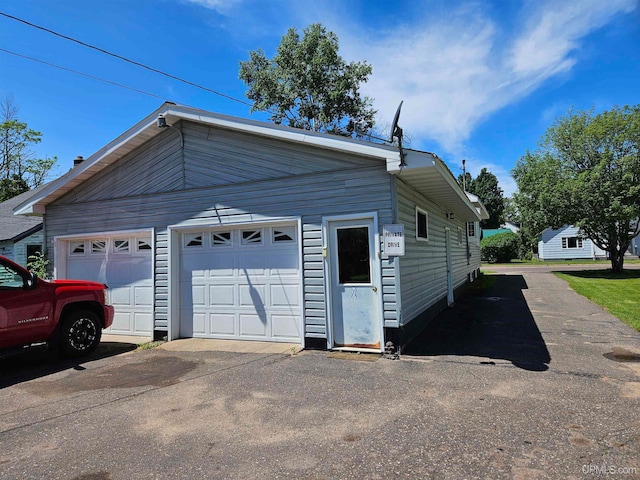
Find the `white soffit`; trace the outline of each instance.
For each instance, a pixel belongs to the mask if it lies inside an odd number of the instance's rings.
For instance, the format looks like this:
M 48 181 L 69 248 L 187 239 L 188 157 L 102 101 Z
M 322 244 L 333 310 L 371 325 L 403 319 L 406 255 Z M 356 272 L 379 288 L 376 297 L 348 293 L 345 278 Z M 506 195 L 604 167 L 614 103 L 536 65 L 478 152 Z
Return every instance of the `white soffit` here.
M 459 186 L 451 173 L 442 160 L 433 154 L 425 152 L 411 151 L 406 151 L 404 167 L 398 161 L 387 161 L 387 169 L 389 173 L 394 175 L 426 197 L 434 202 L 447 211 L 453 213 L 455 218 L 465 221 L 477 221 L 480 217 L 478 210 Z

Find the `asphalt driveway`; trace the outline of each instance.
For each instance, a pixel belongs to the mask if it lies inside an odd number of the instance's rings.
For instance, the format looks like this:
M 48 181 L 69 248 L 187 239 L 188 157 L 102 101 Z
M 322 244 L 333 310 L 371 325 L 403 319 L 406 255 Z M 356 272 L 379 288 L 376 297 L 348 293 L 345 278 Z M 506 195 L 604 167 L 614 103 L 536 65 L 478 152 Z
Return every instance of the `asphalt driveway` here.
M 640 478 L 640 369 L 635 353 L 640 353 L 640 335 L 585 299 L 574 294 L 563 281 L 546 272 L 511 269 L 500 272 L 493 289 L 457 300 L 397 362 L 369 355 L 335 355 L 329 352 L 249 353 L 214 351 L 179 351 L 162 348 L 136 352 L 127 344 L 105 344 L 92 359 L 78 363 L 51 359 L 42 350 L 0 362 L 0 478 L 72 479 L 233 478 L 367 479 L 410 478 L 591 478 L 608 475 L 617 478 Z

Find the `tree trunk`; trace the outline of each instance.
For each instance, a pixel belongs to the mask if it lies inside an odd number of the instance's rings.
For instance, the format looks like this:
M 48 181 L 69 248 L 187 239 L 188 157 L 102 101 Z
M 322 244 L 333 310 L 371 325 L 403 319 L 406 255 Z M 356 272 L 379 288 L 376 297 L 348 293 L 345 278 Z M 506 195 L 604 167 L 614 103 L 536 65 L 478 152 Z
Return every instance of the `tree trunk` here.
M 612 271 L 618 273 L 623 272 L 625 250 L 619 249 L 618 250 L 617 245 L 614 245 L 609 251 L 610 258 L 611 262 Z

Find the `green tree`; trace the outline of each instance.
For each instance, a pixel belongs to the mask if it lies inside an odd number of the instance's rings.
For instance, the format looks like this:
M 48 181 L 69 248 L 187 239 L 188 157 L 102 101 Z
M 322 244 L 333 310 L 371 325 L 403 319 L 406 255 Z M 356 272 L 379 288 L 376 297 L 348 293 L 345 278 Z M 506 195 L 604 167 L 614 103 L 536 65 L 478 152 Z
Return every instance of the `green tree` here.
M 584 235 L 609 254 L 613 271 L 620 272 L 624 266 L 624 255 L 632 238 L 640 232 L 638 220 L 640 216 L 640 105 L 619 107 L 597 114 L 592 111 L 571 111 L 565 116 L 559 118 L 548 128 L 537 151 L 529 152 L 519 160 L 512 172 L 519 189 L 516 199 L 525 227 L 538 233 L 547 227 L 558 228 L 569 223 L 580 227 Z
M 480 173 L 475 179 L 467 171 L 465 174 L 466 191 L 477 196 L 484 205 L 490 215 L 489 219 L 481 221 L 480 226 L 485 229 L 491 229 L 500 228 L 504 220 L 504 203 L 503 190 L 499 187 L 497 177 L 485 168 L 483 168 Z M 461 174 L 457 179 L 460 186 L 463 187 L 463 175 Z
M 41 132 L 28 128 L 27 123 L 19 121 L 17 117 L 18 110 L 11 96 L 7 96 L 0 103 L 0 200 L 4 200 L 42 184 L 46 181 L 47 176 L 57 161 L 56 157 L 50 158 L 36 158 L 31 148 L 42 140 Z
M 313 24 L 304 29 L 302 39 L 294 27 L 283 36 L 275 56 L 269 60 L 262 50 L 249 51 L 249 60 L 240 63 L 239 77 L 248 87 L 247 96 L 253 103 L 251 111 L 266 111 L 271 113 L 270 120 L 277 124 L 285 124 L 294 127 L 349 136 L 356 134 L 356 130 L 367 132 L 373 128 L 375 112 L 372 107 L 372 100 L 359 92 L 360 84 L 367 81 L 373 67 L 365 62 L 345 62 L 338 54 L 338 37 L 332 32 L 327 30 L 320 24 Z

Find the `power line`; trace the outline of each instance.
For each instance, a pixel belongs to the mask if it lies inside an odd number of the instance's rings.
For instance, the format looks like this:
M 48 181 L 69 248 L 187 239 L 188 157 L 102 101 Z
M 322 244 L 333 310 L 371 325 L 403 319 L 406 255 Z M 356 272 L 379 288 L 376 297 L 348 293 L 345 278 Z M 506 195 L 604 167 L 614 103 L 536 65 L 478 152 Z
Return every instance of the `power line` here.
M 0 52 L 6 53 L 25 59 L 40 63 L 52 67 L 79 75 L 96 80 L 112 85 L 130 90 L 139 93 L 160 99 L 167 102 L 169 100 L 161 96 L 131 87 L 126 85 L 111 81 L 75 70 L 54 64 L 35 58 L 20 54 L 15 52 L 0 48 Z
M 32 23 L 20 18 L 8 14 L 0 11 L 2 16 L 22 23 L 29 26 L 46 32 L 64 39 L 113 57 L 153 72 L 195 87 L 222 97 L 251 107 L 253 105 L 247 102 L 209 88 L 179 77 L 154 68 L 120 55 L 111 52 L 96 46 L 87 43 L 66 35 L 64 35 L 52 30 Z

